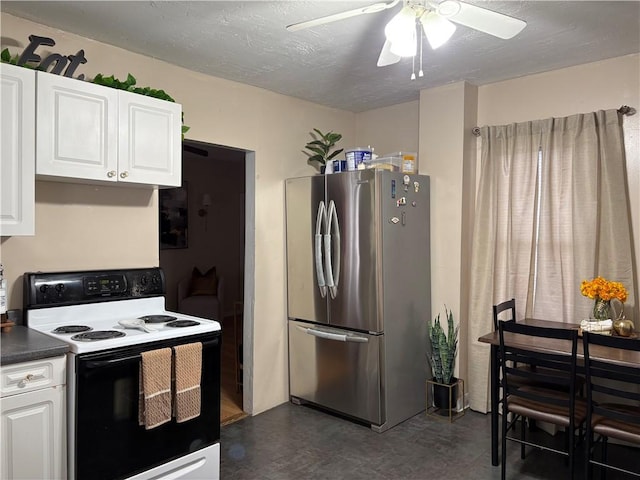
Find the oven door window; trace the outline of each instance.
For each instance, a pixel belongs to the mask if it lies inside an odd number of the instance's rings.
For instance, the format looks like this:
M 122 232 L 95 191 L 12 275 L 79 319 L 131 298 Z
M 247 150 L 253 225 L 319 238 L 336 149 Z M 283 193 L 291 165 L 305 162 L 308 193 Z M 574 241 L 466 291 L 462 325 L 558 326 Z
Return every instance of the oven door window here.
M 111 480 L 126 478 L 218 442 L 220 434 L 220 345 L 219 333 L 186 340 L 182 339 L 181 343 L 202 342 L 201 412 L 199 416 L 183 423 L 169 422 L 149 430 L 138 424 L 140 347 L 80 356 L 76 357 L 75 442 L 74 467 L 76 479 Z M 163 342 L 144 346 L 145 351 L 173 345 Z

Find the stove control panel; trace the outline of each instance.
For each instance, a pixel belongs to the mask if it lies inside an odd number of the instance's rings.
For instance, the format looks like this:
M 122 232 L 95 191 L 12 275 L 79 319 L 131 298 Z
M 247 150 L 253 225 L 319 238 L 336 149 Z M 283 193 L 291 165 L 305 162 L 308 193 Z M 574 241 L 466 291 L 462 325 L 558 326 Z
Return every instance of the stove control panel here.
M 84 277 L 84 287 L 86 295 L 111 295 L 121 293 L 126 291 L 127 284 L 125 276 L 120 274 L 110 274 L 106 275 Z
M 165 285 L 164 274 L 160 268 L 156 268 L 65 272 L 33 272 L 24 274 L 24 309 L 69 305 L 154 296 L 162 296 L 165 292 Z

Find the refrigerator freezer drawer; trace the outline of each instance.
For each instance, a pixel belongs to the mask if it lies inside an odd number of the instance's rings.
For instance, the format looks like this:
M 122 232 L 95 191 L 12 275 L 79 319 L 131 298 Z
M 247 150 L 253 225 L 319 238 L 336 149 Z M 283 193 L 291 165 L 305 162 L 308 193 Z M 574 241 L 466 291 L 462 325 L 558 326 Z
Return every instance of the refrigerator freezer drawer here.
M 382 335 L 370 335 L 289 320 L 289 344 L 290 396 L 298 398 L 368 422 L 377 425 L 384 423 L 381 402 L 381 386 L 380 363 Z

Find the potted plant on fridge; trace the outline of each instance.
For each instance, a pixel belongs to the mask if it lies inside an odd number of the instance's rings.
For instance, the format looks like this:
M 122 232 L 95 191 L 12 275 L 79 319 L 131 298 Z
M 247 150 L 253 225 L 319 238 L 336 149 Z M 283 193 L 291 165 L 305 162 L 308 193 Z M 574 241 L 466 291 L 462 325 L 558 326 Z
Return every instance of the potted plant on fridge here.
M 452 311 L 447 309 L 445 305 L 445 312 L 447 319 L 447 333 L 445 333 L 440 321 L 440 313 L 433 321 L 428 323 L 428 334 L 431 345 L 431 352 L 429 357 L 429 361 L 433 377 L 433 396 L 434 406 L 450 413 L 452 408 L 455 408 L 455 404 L 457 397 L 457 380 L 453 375 L 457 351 L 459 327 L 455 325 Z
M 320 130 L 314 128 L 310 134 L 313 139 L 304 146 L 310 152 L 304 152 L 308 157 L 307 162 L 315 166 L 322 173 L 324 173 L 327 163 L 343 151 L 343 148 L 331 151 L 336 145 L 337 142 L 341 140 L 342 136 L 341 134 L 330 131 L 324 135 Z

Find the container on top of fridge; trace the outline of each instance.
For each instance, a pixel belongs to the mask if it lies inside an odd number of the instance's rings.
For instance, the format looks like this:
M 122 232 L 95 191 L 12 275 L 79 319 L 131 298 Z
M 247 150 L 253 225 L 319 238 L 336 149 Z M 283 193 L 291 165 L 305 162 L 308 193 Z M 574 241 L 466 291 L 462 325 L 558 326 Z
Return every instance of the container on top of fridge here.
M 350 171 L 364 168 L 364 162 L 372 158 L 372 148 L 357 148 L 351 149 L 345 151 L 345 155 L 347 164 L 347 170 Z
M 400 158 L 401 164 L 400 171 L 404 173 L 418 173 L 417 156 L 417 152 L 395 152 L 387 156 L 390 156 Z
M 396 172 L 400 171 L 401 165 L 401 159 L 398 157 L 392 157 L 386 156 L 384 157 L 376 157 L 378 158 L 368 160 L 364 162 L 365 168 L 370 169 L 370 168 L 387 170 Z
M 395 152 L 365 162 L 366 168 L 373 168 L 384 169 L 394 171 L 399 171 L 403 173 L 417 173 L 417 154 L 414 152 Z

